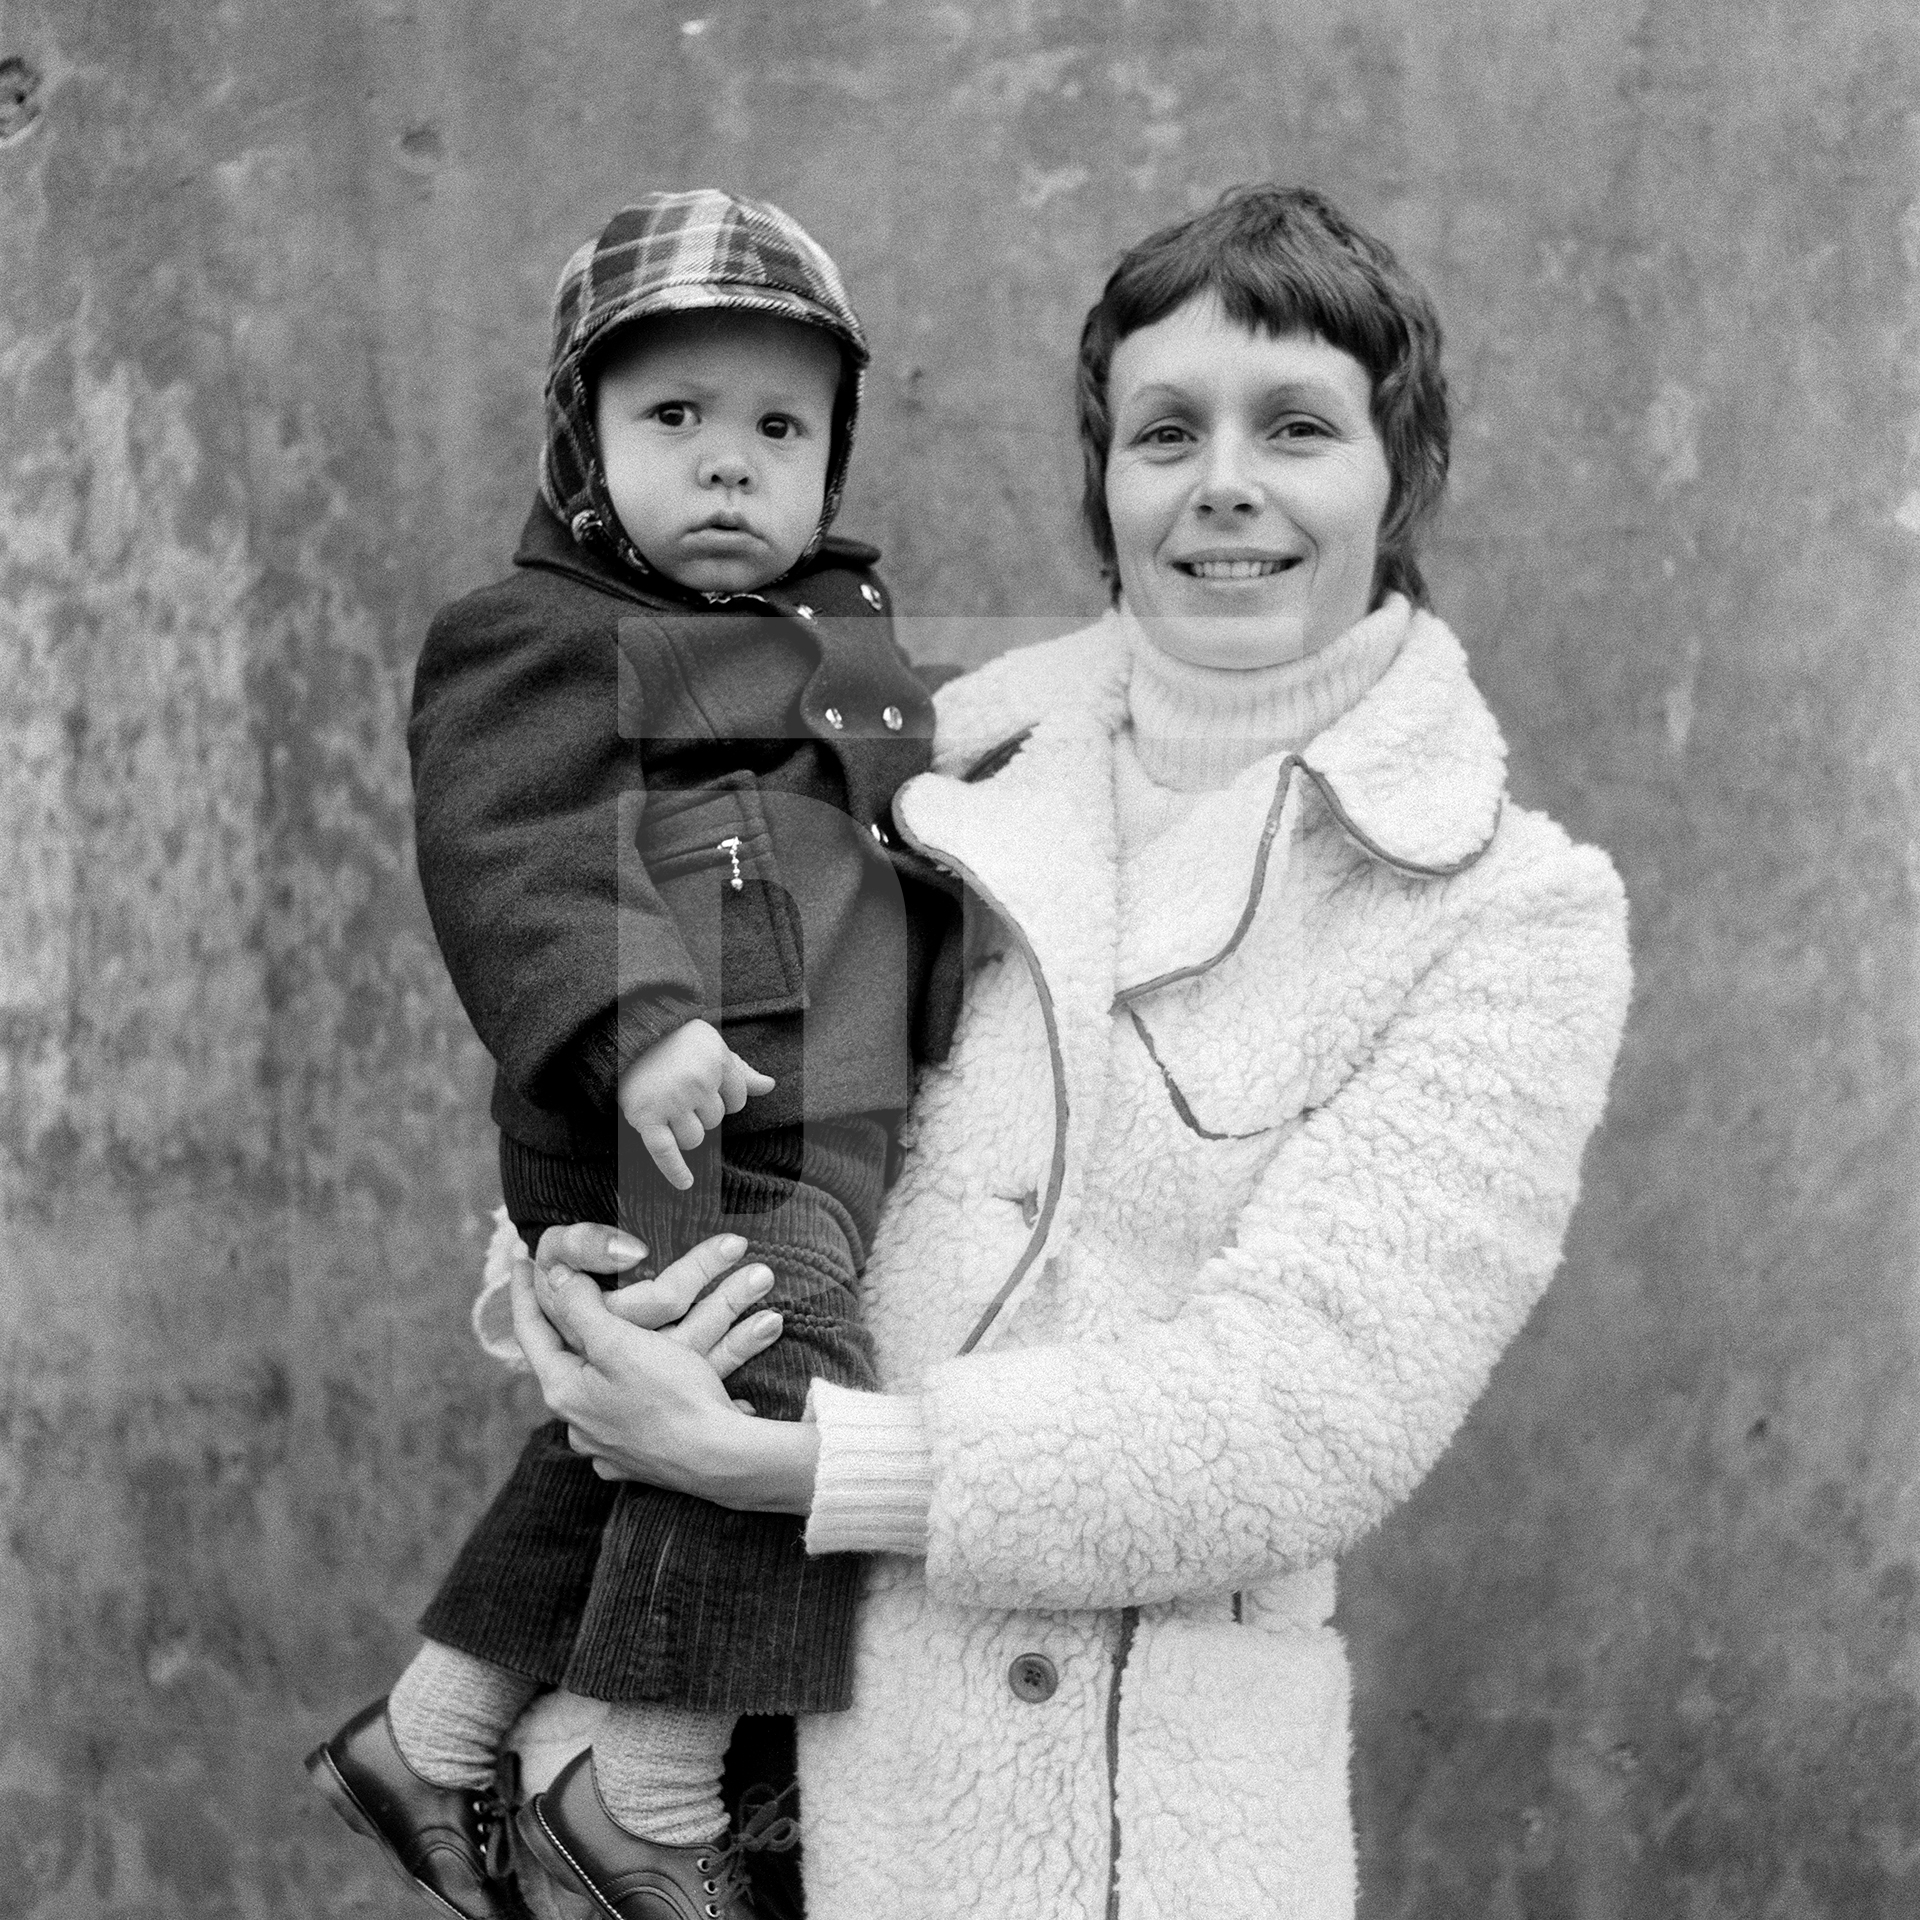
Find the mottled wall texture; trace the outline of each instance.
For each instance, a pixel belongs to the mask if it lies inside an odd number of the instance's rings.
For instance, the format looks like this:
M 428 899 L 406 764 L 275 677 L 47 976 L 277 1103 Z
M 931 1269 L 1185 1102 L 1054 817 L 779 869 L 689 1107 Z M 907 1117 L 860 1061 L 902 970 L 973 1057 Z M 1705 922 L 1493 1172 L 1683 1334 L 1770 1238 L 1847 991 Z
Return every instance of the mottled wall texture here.
M 531 494 L 546 298 L 564 253 L 636 187 L 727 182 L 787 203 L 836 251 L 877 343 L 869 414 L 844 525 L 878 540 L 906 610 L 1066 619 L 1100 600 L 1077 529 L 1068 383 L 1076 324 L 1117 247 L 1248 176 L 1315 181 L 1395 240 L 1441 304 L 1459 407 L 1457 478 L 1433 571 L 1513 744 L 1518 790 L 1615 854 L 1635 904 L 1637 1011 L 1563 1272 L 1432 1481 L 1346 1568 L 1365 1920 L 1805 1920 L 1920 1912 L 1920 1375 L 1916 1375 L 1916 631 L 1920 65 L 1912 0 L 1550 0 L 1283 7 L 1266 0 L 1013 0 L 893 8 L 864 0 L 334 0 L 0 0 L 0 1599 L 0 1912 L 27 1920 L 270 1920 L 399 1912 L 405 1899 L 303 1786 L 303 1748 L 405 1657 L 411 1617 L 523 1431 L 531 1402 L 470 1350 L 463 1319 L 492 1180 L 484 1062 L 442 977 L 412 872 L 402 726 L 415 650 L 432 607 L 497 572 Z

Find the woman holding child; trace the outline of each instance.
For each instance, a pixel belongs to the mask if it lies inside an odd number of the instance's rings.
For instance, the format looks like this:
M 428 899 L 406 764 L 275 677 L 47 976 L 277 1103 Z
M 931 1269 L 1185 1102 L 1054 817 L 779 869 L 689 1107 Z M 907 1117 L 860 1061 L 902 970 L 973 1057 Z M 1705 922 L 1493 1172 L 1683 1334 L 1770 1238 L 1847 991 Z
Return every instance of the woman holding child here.
M 1416 549 L 1444 488 L 1449 429 L 1436 318 L 1389 252 L 1312 193 L 1257 187 L 1149 238 L 1126 254 L 1085 323 L 1078 385 L 1088 523 L 1116 605 L 1083 632 L 1007 655 L 939 693 L 934 765 L 894 799 L 899 835 L 965 881 L 972 924 L 963 1016 L 949 1057 L 924 1071 L 863 1284 L 881 1391 L 816 1384 L 804 1423 L 747 1419 L 718 1376 L 778 1333 L 732 1280 L 663 1336 L 675 1276 L 606 1301 L 583 1272 L 614 1269 L 602 1228 L 563 1229 L 513 1275 L 516 1327 L 552 1408 L 601 1469 L 747 1511 L 804 1513 L 808 1554 L 873 1554 L 858 1618 L 851 1708 L 800 1721 L 806 1892 L 811 1920 L 1352 1915 L 1347 1660 L 1330 1620 L 1336 1559 L 1414 1488 L 1443 1450 L 1555 1267 L 1629 997 L 1624 898 L 1608 860 L 1505 797 L 1503 741 L 1454 637 L 1429 609 Z

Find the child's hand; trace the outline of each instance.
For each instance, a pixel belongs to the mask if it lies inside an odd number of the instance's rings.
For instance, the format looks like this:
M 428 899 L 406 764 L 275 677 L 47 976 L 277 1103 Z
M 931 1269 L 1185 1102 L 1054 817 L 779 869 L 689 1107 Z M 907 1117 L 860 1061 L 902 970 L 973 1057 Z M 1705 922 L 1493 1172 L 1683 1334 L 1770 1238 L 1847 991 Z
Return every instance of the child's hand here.
M 618 1107 L 670 1184 L 683 1191 L 692 1185 L 692 1175 L 683 1157 L 729 1114 L 740 1111 L 748 1098 L 772 1091 L 776 1081 L 751 1067 L 729 1047 L 717 1029 L 704 1020 L 693 1019 L 645 1051 L 622 1075 L 618 1089 Z

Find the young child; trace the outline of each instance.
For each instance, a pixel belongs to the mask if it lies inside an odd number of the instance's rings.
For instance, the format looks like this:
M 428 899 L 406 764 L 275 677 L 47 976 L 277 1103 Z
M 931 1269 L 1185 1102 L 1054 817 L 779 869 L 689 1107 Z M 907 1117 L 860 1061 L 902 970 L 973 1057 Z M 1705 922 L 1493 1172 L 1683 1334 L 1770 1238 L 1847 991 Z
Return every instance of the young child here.
M 944 876 L 894 841 L 888 801 L 929 760 L 932 704 L 895 646 L 871 548 L 826 536 L 846 475 L 868 346 L 831 260 L 792 219 L 770 205 L 708 191 L 647 196 L 568 262 L 557 293 L 540 493 L 509 577 L 440 613 L 421 656 L 410 732 L 422 886 L 457 991 L 498 1067 L 494 1099 L 506 1206 L 530 1248 L 547 1224 L 615 1219 L 660 1266 L 722 1230 L 771 1271 L 784 1336 L 730 1383 L 763 1417 L 799 1418 L 811 1378 L 874 1384 L 854 1297 L 915 1059 L 943 1052 L 958 1000 L 957 909 Z M 425 1643 L 395 1688 L 309 1757 L 315 1783 L 443 1907 L 472 1920 L 515 1913 L 491 1788 L 500 1741 L 534 1692 L 556 1685 L 615 1703 L 600 1737 L 521 1818 L 520 1833 L 557 1879 L 611 1911 L 686 1918 L 750 1911 L 719 1799 L 720 1764 L 738 1714 L 829 1712 L 847 1704 L 856 1560 L 806 1557 L 796 1517 L 726 1511 L 682 1495 L 600 1480 L 554 1421 L 538 1430 L 421 1621 Z

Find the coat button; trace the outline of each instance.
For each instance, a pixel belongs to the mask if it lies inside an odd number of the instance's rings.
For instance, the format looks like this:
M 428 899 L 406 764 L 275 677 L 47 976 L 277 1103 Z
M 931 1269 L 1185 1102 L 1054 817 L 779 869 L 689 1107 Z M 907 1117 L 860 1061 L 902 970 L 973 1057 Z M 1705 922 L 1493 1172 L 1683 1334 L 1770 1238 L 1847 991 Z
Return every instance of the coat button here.
M 1040 1704 L 1051 1698 L 1058 1688 L 1057 1670 L 1051 1660 L 1039 1653 L 1027 1652 L 1015 1658 L 1008 1668 L 1008 1683 L 1015 1696 L 1029 1704 Z
M 824 710 L 824 717 L 830 728 L 837 731 L 843 729 L 845 723 L 843 714 L 837 707 L 829 706 Z
M 882 606 L 882 597 L 878 590 L 870 584 L 862 583 L 860 590 L 861 595 L 868 605 L 877 610 Z
M 904 716 L 899 706 L 889 705 L 884 708 L 881 716 L 884 724 L 889 731 L 899 732 L 904 724 Z

